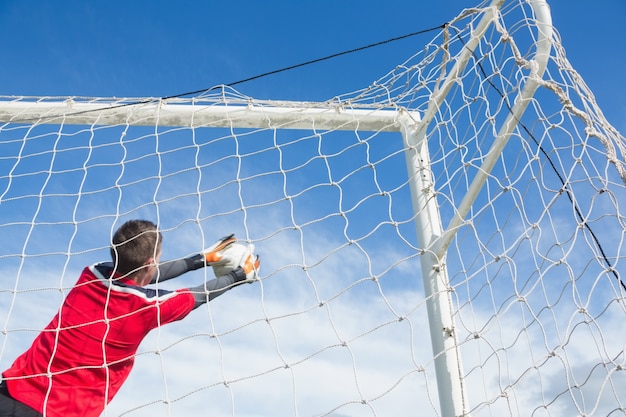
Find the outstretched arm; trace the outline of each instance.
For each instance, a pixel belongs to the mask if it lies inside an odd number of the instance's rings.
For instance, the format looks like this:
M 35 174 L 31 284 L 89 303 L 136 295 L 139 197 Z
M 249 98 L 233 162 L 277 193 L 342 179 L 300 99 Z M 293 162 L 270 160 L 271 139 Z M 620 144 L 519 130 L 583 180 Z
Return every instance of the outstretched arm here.
M 242 267 L 239 267 L 223 276 L 218 277 L 195 287 L 189 288 L 189 291 L 193 294 L 195 301 L 194 309 L 205 303 L 206 303 L 224 293 L 235 286 L 247 281 L 246 273 Z
M 234 251 L 237 259 L 229 259 L 234 254 L 224 255 L 227 264 L 232 263 L 236 260 L 235 269 L 223 273 L 226 267 L 217 268 L 213 265 L 214 271 L 218 276 L 214 279 L 189 289 L 194 298 L 194 309 L 222 294 L 231 288 L 245 282 L 252 282 L 256 280 L 260 264 L 260 258 L 252 252 L 254 246 L 247 246 Z M 212 264 L 223 259 L 221 254 L 214 252 L 206 252 L 182 259 L 164 262 L 158 265 L 157 272 L 150 282 L 151 284 L 164 281 L 181 275 L 186 272 L 204 267 Z M 233 239 L 232 235 L 225 239 Z M 221 247 L 220 252 L 225 248 Z M 229 242 L 227 246 L 233 243 Z
M 222 252 L 236 241 L 234 234 L 224 237 L 201 253 L 186 258 L 164 262 L 158 265 L 157 272 L 151 279 L 150 284 L 161 282 L 180 276 L 184 273 L 217 263 L 222 261 Z
M 150 281 L 150 284 L 154 284 L 158 282 L 162 282 L 179 276 L 187 272 L 201 268 L 206 266 L 205 258 L 201 253 L 193 256 L 186 258 L 163 262 L 158 265 L 157 271 Z
M 189 289 L 193 294 L 195 301 L 194 309 L 204 303 L 208 302 L 227 291 L 229 289 L 246 282 L 249 283 L 256 281 L 260 265 L 260 258 L 250 250 L 243 260 L 242 263 L 233 270 L 214 279 L 204 284 Z

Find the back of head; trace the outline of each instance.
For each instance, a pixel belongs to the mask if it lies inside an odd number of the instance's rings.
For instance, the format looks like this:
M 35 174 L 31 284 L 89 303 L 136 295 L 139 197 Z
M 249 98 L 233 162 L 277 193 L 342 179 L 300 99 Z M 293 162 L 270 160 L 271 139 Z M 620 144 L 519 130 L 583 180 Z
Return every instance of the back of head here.
M 142 268 L 149 259 L 155 257 L 160 248 L 162 237 L 155 224 L 146 220 L 130 220 L 120 226 L 113 236 L 111 250 L 111 256 L 117 272 L 122 275 L 131 275 Z

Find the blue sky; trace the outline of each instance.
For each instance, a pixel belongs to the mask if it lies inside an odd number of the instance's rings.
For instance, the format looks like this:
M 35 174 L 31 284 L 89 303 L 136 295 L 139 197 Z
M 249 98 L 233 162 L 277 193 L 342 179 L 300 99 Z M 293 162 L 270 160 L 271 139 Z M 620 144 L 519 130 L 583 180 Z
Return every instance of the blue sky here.
M 384 220 L 388 201 L 349 193 L 369 182 L 371 172 L 343 162 L 361 157 L 362 146 L 325 161 L 342 181 L 343 208 L 353 208 L 348 226 L 336 212 L 336 203 L 311 184 L 327 175 L 320 159 L 304 164 L 318 143 L 289 147 L 290 133 L 278 137 L 285 157 L 292 152 L 283 169 L 302 164 L 303 169 L 291 174 L 284 192 L 281 173 L 267 179 L 252 176 L 276 159 L 270 135 L 249 141 L 242 134 L 240 146 L 249 152 L 243 197 L 233 183 L 211 194 L 211 199 L 194 195 L 195 187 L 216 188 L 221 175 L 238 167 L 228 156 L 233 144 L 227 141 L 201 153 L 202 182 L 184 165 L 197 155 L 184 132 L 161 132 L 157 159 L 152 135 L 128 142 L 124 177 L 119 171 L 121 127 L 96 133 L 97 152 L 87 156 L 87 147 L 57 154 L 53 164 L 64 163 L 67 172 L 49 179 L 45 173 L 50 157 L 43 149 L 65 150 L 76 139 L 89 139 L 89 130 L 56 142 L 56 136 L 29 141 L 19 169 L 41 170 L 39 176 L 16 175 L 6 198 L 31 193 L 14 217 L 27 222 L 33 217 L 31 200 L 43 204 L 36 221 L 60 222 L 53 231 L 41 223 L 27 239 L 28 223 L 2 230 L 15 239 L 5 243 L 0 255 L 17 253 L 27 238 L 26 253 L 47 255 L 28 258 L 23 265 L 21 256 L 1 257 L 0 271 L 4 277 L 19 274 L 19 299 L 13 306 L 9 292 L 0 292 L 0 323 L 14 331 L 0 341 L 0 364 L 4 367 L 27 346 L 35 330 L 44 326 L 62 298 L 56 288 L 69 287 L 82 267 L 107 256 L 107 242 L 93 239 L 97 231 L 105 238 L 116 210 L 153 215 L 152 200 L 158 189 L 161 221 L 166 237 L 165 258 L 191 253 L 218 236 L 232 231 L 256 239 L 264 259 L 263 282 L 226 294 L 179 324 L 160 329 L 149 336 L 127 385 L 111 405 L 110 416 L 144 405 L 130 416 L 204 413 L 227 416 L 234 403 L 238 416 L 288 415 L 298 408 L 302 417 L 331 410 L 347 398 L 376 398 L 373 415 L 402 415 L 406 410 L 426 407 L 433 416 L 436 402 L 429 343 L 421 338 L 427 327 L 420 283 L 394 280 L 416 273 L 419 264 L 414 248 L 399 239 L 386 241 L 396 231 L 385 224 L 357 247 L 340 239 L 360 237 L 376 228 L 375 208 Z M 273 1 L 187 1 L 29 2 L 0 0 L 0 35 L 4 41 L 0 96 L 162 97 L 206 89 L 443 24 L 478 1 Z M 604 1 L 591 10 L 587 0 L 551 0 L 553 19 L 573 67 L 581 74 L 610 122 L 623 133 L 626 129 L 623 68 L 626 3 L 621 0 Z M 461 293 L 466 278 L 477 302 L 462 308 L 472 310 L 474 323 L 463 322 L 463 330 L 478 328 L 504 343 L 529 339 L 503 356 L 502 382 L 489 375 L 497 354 L 484 345 L 485 386 L 492 388 L 517 377 L 516 361 L 532 349 L 541 360 L 543 327 L 533 334 L 532 313 L 502 301 L 500 319 L 488 318 L 490 298 L 511 284 L 504 277 L 490 282 L 487 272 L 510 272 L 504 264 L 485 260 L 487 251 L 503 246 L 512 253 L 527 235 L 505 210 L 482 224 L 506 224 L 505 233 L 487 238 L 484 248 L 468 244 L 467 268 L 485 262 L 474 275 L 486 274 L 485 279 L 464 276 L 462 268 L 450 272 Z M 241 94 L 259 99 L 321 101 L 366 87 L 417 52 L 437 34 L 432 32 L 234 86 Z M 553 294 L 550 285 L 560 274 L 558 267 L 547 268 L 545 282 L 519 279 L 516 289 L 534 299 L 555 301 L 570 288 L 558 280 Z M 569 365 L 567 377 L 605 386 L 602 376 L 573 365 L 586 364 L 588 345 L 572 346 L 558 359 Z M 393 190 L 404 183 L 404 156 L 399 152 L 378 164 L 378 184 Z M 572 326 L 544 315 L 557 314 L 544 308 L 542 319 L 558 335 L 582 332 L 591 345 L 597 335 L 585 326 Z M 564 246 L 545 244 L 548 258 L 585 247 L 585 239 L 575 234 Z M 566 379 L 553 362 L 542 380 L 556 395 L 555 408 L 563 401 L 562 386 L 547 383 L 552 378 Z M 531 378 L 521 382 L 516 401 L 542 396 Z M 539 246 L 562 230 L 550 224 L 526 240 Z M 522 180 L 518 191 L 501 198 L 510 206 L 527 204 L 531 214 L 534 201 L 524 201 Z M 242 198 L 255 202 L 277 200 L 277 204 L 249 208 L 245 223 L 237 210 Z M 374 161 L 390 149 L 384 135 L 382 141 L 370 140 L 368 154 Z M 67 188 L 80 188 L 85 195 L 37 199 L 38 192 L 58 193 Z M 398 220 L 412 217 L 399 192 L 392 211 Z M 65 221 L 73 204 L 82 216 L 94 219 L 77 227 Z M 351 404 L 327 415 L 339 417 L 364 415 L 358 404 Z M 292 204 L 296 207 L 295 222 L 308 227 L 305 241 L 290 227 Z M 598 282 L 577 283 L 581 299 L 598 293 L 588 290 Z M 587 205 L 594 215 L 610 202 L 598 197 Z M 199 215 L 211 227 L 202 229 L 181 221 Z M 182 287 L 208 277 L 199 272 L 178 281 Z M 599 348 L 613 354 L 621 341 L 610 339 Z M 505 323 L 528 319 L 528 334 Z M 127 181 L 123 200 L 117 196 L 114 181 Z M 413 243 L 413 225 L 408 221 L 399 227 Z M 567 322 L 571 304 L 555 306 Z M 372 283 L 369 274 L 380 274 L 395 278 Z M 619 310 L 600 319 L 619 324 Z M 340 338 L 351 341 L 348 352 L 336 348 Z M 612 379 L 616 392 L 626 388 L 626 380 Z M 87 178 L 80 169 L 87 158 L 92 170 Z M 303 194 L 290 202 L 281 201 L 285 193 Z M 284 362 L 299 364 L 286 372 L 267 371 L 284 368 Z M 166 406 L 158 401 L 166 397 L 183 399 Z M 220 378 L 238 380 L 225 390 Z M 427 368 L 427 373 L 414 372 L 416 363 Z M 404 312 L 411 318 L 392 326 Z M 0 186 L 6 184 L 6 173 L 0 170 Z M 21 199 L 6 200 L 2 211 Z M 68 261 L 61 249 L 75 252 Z M 264 317 L 276 318 L 268 329 Z M 502 415 L 499 402 L 491 414 Z M 381 367 L 380 352 L 385 352 L 385 367 Z M 213 164 L 218 152 L 225 160 Z M 549 219 L 558 226 L 561 216 Z M 188 194 L 172 201 L 170 195 Z M 11 319 L 3 323 L 10 306 Z M 219 341 L 209 336 L 221 332 Z
M 391 7 L 377 1 L 238 1 L 115 1 L 99 2 L 67 1 L 59 2 L 3 0 L 0 4 L 0 35 L 5 39 L 0 77 L 3 81 L 1 93 L 6 95 L 159 96 L 167 96 L 233 82 L 267 72 L 439 25 L 453 18 L 464 8 L 477 6 L 478 0 L 395 1 Z M 569 58 L 596 95 L 609 120 L 623 131 L 626 107 L 623 91 L 624 48 L 622 42 L 626 34 L 622 19 L 626 14 L 626 3 L 620 0 L 604 0 L 593 6 L 583 0 L 554 0 L 550 2 L 555 26 L 560 33 Z M 325 99 L 367 85 L 384 74 L 394 65 L 412 54 L 420 44 L 432 38 L 430 33 L 240 85 L 237 90 L 252 97 L 303 100 Z

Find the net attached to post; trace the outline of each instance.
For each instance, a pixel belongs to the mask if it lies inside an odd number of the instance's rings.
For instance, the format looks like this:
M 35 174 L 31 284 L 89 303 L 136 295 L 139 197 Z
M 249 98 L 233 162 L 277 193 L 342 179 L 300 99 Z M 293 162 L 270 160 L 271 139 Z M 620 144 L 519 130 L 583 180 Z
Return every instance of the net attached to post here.
M 430 157 L 431 197 L 436 200 L 444 227 L 451 222 L 521 90 L 533 75 L 537 25 L 532 9 L 526 1 L 510 1 L 500 11 L 485 4 L 464 11 L 420 51 L 367 88 L 314 104 L 256 100 L 224 86 L 197 97 L 166 100 L 46 97 L 4 97 L 0 102 L 0 254 L 0 363 L 5 370 L 55 314 L 83 267 L 108 257 L 108 243 L 115 228 L 129 218 L 148 218 L 158 223 L 164 236 L 163 260 L 193 254 L 229 232 L 255 245 L 262 258 L 260 282 L 233 290 L 196 311 L 183 321 L 152 331 L 139 350 L 132 375 L 106 411 L 107 415 L 267 415 L 338 416 L 441 415 L 420 263 L 427 248 L 416 237 L 414 210 L 399 115 L 423 115 L 468 42 L 475 27 L 489 9 L 495 17 L 425 131 Z M 569 63 L 555 33 L 547 68 L 526 110 L 468 212 L 458 226 L 444 259 L 460 358 L 465 413 L 477 416 L 624 415 L 626 382 L 624 344 L 620 333 L 624 316 L 625 140 L 606 120 L 588 87 Z M 169 288 L 189 286 L 211 278 L 209 268 L 163 284 Z M 311 113 L 350 116 L 330 126 Z M 370 120 L 381 112 L 397 112 L 398 118 Z

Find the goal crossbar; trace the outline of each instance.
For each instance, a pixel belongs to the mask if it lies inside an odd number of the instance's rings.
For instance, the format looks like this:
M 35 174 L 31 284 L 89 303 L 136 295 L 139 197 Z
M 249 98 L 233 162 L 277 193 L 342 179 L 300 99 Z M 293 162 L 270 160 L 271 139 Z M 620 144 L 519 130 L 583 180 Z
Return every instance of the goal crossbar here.
M 157 123 L 162 126 L 178 126 L 244 128 L 264 129 L 269 128 L 296 129 L 344 130 L 379 131 L 401 131 L 401 126 L 398 119 L 403 110 L 369 109 L 346 109 L 328 106 L 324 107 L 313 107 L 304 103 L 291 102 L 275 103 L 280 106 L 178 104 L 158 99 L 137 103 L 107 105 L 102 103 L 76 102 L 71 100 L 43 102 L 13 101 L 0 102 L 0 122 L 23 123 L 93 125 L 120 125 L 153 126 Z

